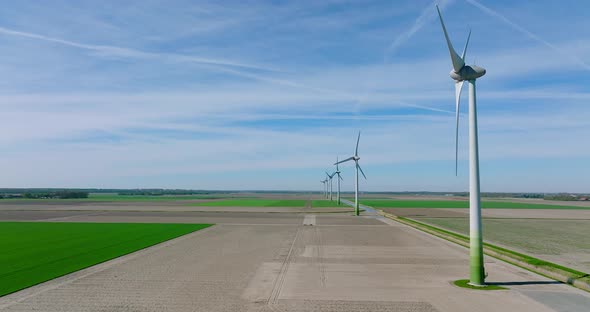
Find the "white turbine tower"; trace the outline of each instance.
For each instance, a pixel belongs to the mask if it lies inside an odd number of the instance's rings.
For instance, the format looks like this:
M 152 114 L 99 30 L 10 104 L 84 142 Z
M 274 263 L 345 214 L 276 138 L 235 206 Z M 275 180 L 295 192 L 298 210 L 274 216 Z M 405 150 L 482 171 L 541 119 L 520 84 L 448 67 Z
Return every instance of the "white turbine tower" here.
M 329 180 L 329 199 L 332 200 L 333 200 L 332 192 L 333 190 L 333 185 L 332 180 L 335 174 L 336 173 L 329 174 L 327 171 L 326 174 Z
M 323 184 L 323 196 L 327 196 L 326 195 L 327 188 L 326 183 L 328 181 L 324 180 L 319 181 Z
M 456 175 L 457 173 L 459 112 L 461 91 L 465 80 L 469 85 L 469 134 L 470 186 L 469 185 L 470 194 L 470 284 L 476 286 L 485 286 L 485 274 L 483 260 L 483 243 L 481 221 L 480 192 L 478 138 L 476 99 L 476 89 L 475 85 L 476 79 L 485 75 L 486 69 L 473 65 L 465 65 L 465 55 L 471 33 L 470 31 L 463 52 L 460 57 L 452 46 L 438 6 L 436 6 L 451 58 L 453 69 L 450 73 L 451 78 L 455 80 L 456 114 L 456 131 L 455 135 L 456 143 L 455 149 L 456 163 Z
M 325 171 L 326 176 L 326 180 L 325 178 L 327 184 L 326 193 L 326 199 L 329 199 L 331 196 L 331 190 L 330 192 L 331 186 L 331 176 L 326 172 Z
M 333 173 L 337 175 L 337 203 L 339 206 L 341 202 L 340 199 L 340 181 L 343 180 L 340 174 L 342 172 L 339 170 L 338 163 L 338 156 L 337 158 L 336 167 L 336 171 Z
M 362 170 L 358 162 L 361 159 L 358 155 L 358 147 L 360 139 L 360 132 L 359 130 L 354 156 L 348 158 L 344 160 L 335 162 L 335 165 L 346 162 L 352 160 L 354 160 L 356 169 L 355 174 L 355 215 L 359 217 L 359 197 L 358 199 L 359 191 L 359 170 L 366 180 L 366 176 Z

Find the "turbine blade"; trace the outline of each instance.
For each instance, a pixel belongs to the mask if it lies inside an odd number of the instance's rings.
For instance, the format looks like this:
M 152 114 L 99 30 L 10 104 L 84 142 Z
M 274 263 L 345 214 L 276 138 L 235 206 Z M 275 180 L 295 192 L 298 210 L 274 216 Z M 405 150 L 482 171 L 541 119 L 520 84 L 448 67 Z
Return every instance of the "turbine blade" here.
M 465 64 L 465 57 L 467 49 L 471 34 L 471 30 L 470 28 L 468 35 L 468 36 L 463 52 L 461 56 L 461 58 Z
M 459 122 L 460 100 L 460 98 L 464 81 L 459 81 L 455 82 L 455 86 L 456 108 L 456 124 L 455 143 L 456 173 L 456 177 L 458 174 L 458 144 Z
M 338 175 L 339 179 L 343 181 L 343 179 L 340 175 L 339 173 Z
M 366 180 L 367 178 L 362 169 L 358 163 L 357 161 L 356 166 L 357 168 L 361 173 Z
M 360 137 L 360 130 L 358 134 L 357 141 L 355 151 L 355 156 L 358 156 L 358 149 Z
M 443 20 L 438 4 L 436 7 L 438 12 L 439 17 L 441 24 L 445 37 L 449 50 L 453 66 L 453 68 L 455 72 L 459 72 L 461 69 L 465 64 L 463 60 L 457 53 L 454 49 L 450 40 L 445 26 Z
M 335 164 L 343 163 L 354 159 L 354 157 L 350 157 L 346 159 L 338 162 Z

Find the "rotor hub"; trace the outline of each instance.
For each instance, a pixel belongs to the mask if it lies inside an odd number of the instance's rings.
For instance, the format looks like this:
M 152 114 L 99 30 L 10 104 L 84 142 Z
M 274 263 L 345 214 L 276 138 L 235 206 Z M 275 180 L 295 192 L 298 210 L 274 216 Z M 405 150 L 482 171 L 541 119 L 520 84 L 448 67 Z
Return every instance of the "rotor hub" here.
M 459 72 L 455 72 L 454 70 L 451 70 L 449 74 L 451 78 L 457 81 L 472 80 L 474 80 L 486 74 L 486 69 L 475 65 L 464 65 Z

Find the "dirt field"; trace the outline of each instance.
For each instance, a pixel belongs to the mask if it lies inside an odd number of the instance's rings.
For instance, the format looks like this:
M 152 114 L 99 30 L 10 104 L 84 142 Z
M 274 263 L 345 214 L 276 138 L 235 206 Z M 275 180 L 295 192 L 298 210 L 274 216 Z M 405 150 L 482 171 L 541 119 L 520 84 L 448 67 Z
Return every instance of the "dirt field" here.
M 484 241 L 547 260 L 585 272 L 590 272 L 590 225 L 589 220 L 559 219 L 525 219 L 505 218 L 493 219 L 483 218 Z M 447 229 L 467 235 L 469 231 L 469 223 L 468 218 L 451 218 L 413 217 L 413 219 Z
M 490 258 L 486 259 L 489 281 L 508 286 L 509 290 L 494 292 L 471 291 L 453 286 L 450 281 L 467 276 L 468 253 L 466 249 L 387 219 L 369 215 L 357 217 L 345 214 L 322 214 L 278 213 L 111 211 L 89 213 L 77 211 L 5 211 L 0 214 L 0 219 L 7 218 L 45 221 L 60 218 L 64 221 L 91 222 L 175 222 L 216 223 L 213 227 L 116 259 L 1 298 L 0 311 L 208 311 L 296 312 L 309 311 L 356 311 L 468 312 L 476 304 L 484 311 L 586 312 L 584 307 L 590 304 L 590 296 L 584 292 Z
M 483 311 L 587 312 L 590 296 L 585 292 L 490 258 L 486 258 L 486 267 L 490 275 L 487 281 L 507 286 L 509 290 L 494 292 L 480 292 L 454 287 L 451 281 L 467 277 L 469 253 L 467 249 L 368 212 L 357 218 L 349 212 L 319 213 L 331 208 L 316 209 L 272 207 L 195 207 L 159 201 L 155 203 L 76 203 L 53 205 L 38 202 L 18 205 L 0 205 L 0 220 L 52 222 L 138 222 L 161 223 L 212 223 L 212 227 L 0 298 L 0 311 L 208 311 L 285 311 L 356 311 L 468 312 L 476 304 Z M 430 209 L 452 215 L 467 216 L 461 211 Z M 187 208 L 208 209 L 199 211 L 182 211 Z M 421 209 L 406 209 L 416 213 Z
M 560 219 L 583 220 L 590 220 L 590 210 L 544 209 L 482 209 L 482 214 L 484 218 L 505 218 L 528 219 Z M 469 218 L 469 210 L 461 208 L 439 208 L 435 209 L 429 208 L 386 208 L 382 211 L 396 215 L 396 216 L 409 217 L 458 218 Z

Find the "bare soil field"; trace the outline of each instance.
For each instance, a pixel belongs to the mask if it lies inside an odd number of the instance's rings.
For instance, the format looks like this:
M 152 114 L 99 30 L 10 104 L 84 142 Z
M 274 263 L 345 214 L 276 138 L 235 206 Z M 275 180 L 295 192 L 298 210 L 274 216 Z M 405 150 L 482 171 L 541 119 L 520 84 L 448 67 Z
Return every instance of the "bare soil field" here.
M 590 300 L 590 295 L 582 291 L 487 257 L 488 281 L 508 286 L 508 290 L 493 292 L 474 291 L 453 286 L 452 281 L 467 276 L 469 257 L 467 249 L 395 222 L 382 222 L 380 217 L 372 215 L 357 217 L 338 214 L 306 215 L 292 213 L 162 212 L 115 212 L 94 214 L 69 215 L 71 221 L 106 222 L 124 219 L 128 222 L 170 222 L 174 220 L 180 222 L 217 223 L 209 228 L 28 289 L 0 298 L 0 311 L 206 311 L 283 312 L 322 311 L 358 312 L 363 311 L 467 312 L 477 305 L 483 311 L 585 312 Z M 43 211 L 39 217 L 47 217 L 49 212 Z
M 527 219 L 505 218 L 492 219 L 484 217 L 483 221 L 484 241 L 536 257 L 579 270 L 583 272 L 590 272 L 590 226 L 589 220 L 563 219 Z M 413 219 L 466 235 L 469 233 L 469 223 L 468 218 L 453 218 L 413 217 Z
M 430 208 L 382 208 L 383 211 L 397 216 L 413 218 L 414 217 L 449 217 L 453 218 L 468 217 L 469 209 L 460 209 Z
M 572 206 L 585 207 L 590 207 L 590 201 L 561 201 L 553 200 L 533 199 L 511 198 L 496 198 L 498 199 L 493 199 L 498 201 L 503 200 L 507 200 L 505 201 L 524 203 L 537 204 L 556 205 Z
M 583 220 L 590 220 L 590 210 L 547 209 L 482 209 L 482 217 L 488 218 L 543 219 L 560 219 Z M 413 217 L 452 218 L 469 218 L 469 210 L 462 208 L 439 208 L 435 209 L 431 208 L 384 208 L 383 211 L 397 216 L 413 218 Z
M 352 208 L 348 206 L 332 207 L 247 207 L 217 206 L 199 206 L 191 205 L 191 203 L 200 203 L 209 202 L 212 200 L 190 200 L 192 201 L 180 202 L 175 201 L 169 202 L 104 202 L 92 203 L 84 202 L 48 203 L 44 201 L 39 202 L 15 203 L 8 203 L 0 204 L 0 212 L 13 211 L 81 211 L 90 212 L 113 211 L 150 211 L 181 212 L 196 212 L 200 211 L 211 212 L 259 212 L 278 213 L 282 212 L 291 213 L 344 213 L 353 212 Z
M 537 204 L 546 205 L 558 205 L 567 206 L 590 207 L 590 201 L 564 201 L 550 200 L 538 199 L 512 198 L 508 197 L 504 198 L 487 197 L 483 197 L 482 201 L 507 201 L 517 203 Z M 399 195 L 372 194 L 368 195 L 364 195 L 363 198 L 387 198 L 399 200 L 434 200 L 463 201 L 468 200 L 468 197 L 460 196 L 429 195 Z

